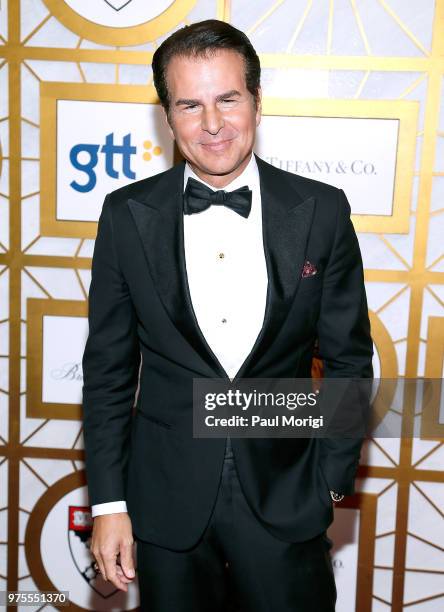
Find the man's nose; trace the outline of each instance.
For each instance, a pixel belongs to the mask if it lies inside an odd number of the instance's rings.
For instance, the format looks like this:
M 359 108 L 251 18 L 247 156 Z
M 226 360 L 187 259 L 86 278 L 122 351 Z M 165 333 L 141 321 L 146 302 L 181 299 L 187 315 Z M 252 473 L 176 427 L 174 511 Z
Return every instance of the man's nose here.
M 201 128 L 206 131 L 212 134 L 217 134 L 220 129 L 224 126 L 224 122 L 221 111 L 216 107 L 212 107 L 210 108 L 206 108 L 202 114 L 202 119 Z

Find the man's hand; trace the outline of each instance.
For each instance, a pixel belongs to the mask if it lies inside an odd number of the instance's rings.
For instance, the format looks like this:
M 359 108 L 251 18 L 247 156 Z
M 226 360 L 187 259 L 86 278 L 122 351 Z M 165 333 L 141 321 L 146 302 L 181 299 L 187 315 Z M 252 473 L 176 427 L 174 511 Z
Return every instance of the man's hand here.
M 100 515 L 95 517 L 93 523 L 91 550 L 98 564 L 101 573 L 105 581 L 110 580 L 119 590 L 127 591 L 127 584 L 133 580 L 135 575 L 133 556 L 133 538 L 131 521 L 127 512 Z M 117 558 L 120 553 L 120 566 L 117 562 Z

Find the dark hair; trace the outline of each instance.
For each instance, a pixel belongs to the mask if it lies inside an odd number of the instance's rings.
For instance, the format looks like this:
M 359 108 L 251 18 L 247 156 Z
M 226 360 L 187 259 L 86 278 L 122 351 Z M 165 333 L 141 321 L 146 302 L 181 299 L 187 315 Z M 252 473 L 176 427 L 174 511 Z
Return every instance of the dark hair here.
M 220 49 L 229 49 L 237 52 L 244 58 L 246 87 L 253 96 L 255 104 L 257 104 L 261 70 L 258 55 L 245 33 L 224 21 L 213 19 L 197 22 L 179 29 L 162 42 L 153 55 L 152 67 L 154 84 L 160 101 L 168 116 L 171 102 L 166 79 L 166 70 L 171 59 L 175 56 L 192 57 L 204 57 L 211 53 L 215 53 Z

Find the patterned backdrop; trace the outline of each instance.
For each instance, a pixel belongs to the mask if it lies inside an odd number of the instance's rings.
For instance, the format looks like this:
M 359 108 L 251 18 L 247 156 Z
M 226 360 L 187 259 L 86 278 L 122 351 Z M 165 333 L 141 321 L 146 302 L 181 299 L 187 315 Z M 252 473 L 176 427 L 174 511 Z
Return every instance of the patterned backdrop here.
M 68 590 L 73 610 L 132 610 L 138 606 L 137 588 L 123 594 L 94 574 L 89 553 L 91 520 L 85 484 L 80 395 L 82 381 L 81 358 L 86 335 L 87 298 L 92 254 L 103 195 L 121 185 L 171 166 L 178 154 L 159 126 L 159 111 L 152 83 L 152 51 L 175 29 L 206 18 L 223 18 L 246 32 L 261 57 L 264 115 L 259 153 L 281 164 L 284 148 L 303 174 L 341 186 L 349 194 L 364 261 L 366 285 L 375 347 L 375 374 L 384 378 L 413 379 L 402 397 L 395 392 L 388 408 L 394 417 L 405 414 L 398 437 L 375 437 L 365 442 L 354 494 L 335 506 L 335 522 L 329 529 L 338 592 L 338 612 L 402 611 L 433 612 L 444 609 L 444 411 L 435 410 L 432 427 L 421 427 L 422 406 L 417 377 L 442 379 L 444 357 L 444 0 L 87 0 L 0 0 L 0 590 Z M 318 161 L 327 144 L 331 156 L 368 160 L 368 171 L 351 176 Z M 345 136 L 320 143 L 323 121 Z M 276 119 L 295 133 L 290 142 Z M 302 137 L 305 129 L 316 135 L 310 143 Z M 374 188 L 378 168 L 386 174 Z M 302 162 L 317 155 L 318 163 Z

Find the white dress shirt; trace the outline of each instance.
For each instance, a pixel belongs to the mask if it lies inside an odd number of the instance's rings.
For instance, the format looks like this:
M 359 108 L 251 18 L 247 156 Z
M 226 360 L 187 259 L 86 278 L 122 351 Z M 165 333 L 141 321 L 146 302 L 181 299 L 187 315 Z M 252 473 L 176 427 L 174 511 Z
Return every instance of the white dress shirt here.
M 184 246 L 188 283 L 194 311 L 200 328 L 208 344 L 232 380 L 250 352 L 262 327 L 265 311 L 268 278 L 263 244 L 262 223 L 262 212 L 259 173 L 255 157 L 253 153 L 248 164 L 240 175 L 222 189 L 230 191 L 246 185 L 252 190 L 252 204 L 249 216 L 245 218 L 224 205 L 212 205 L 204 211 L 184 216 Z M 125 500 L 92 505 L 92 517 L 103 514 L 127 511 Z M 184 190 L 190 176 L 216 190 L 213 186 L 201 180 L 186 162 L 184 172 Z

